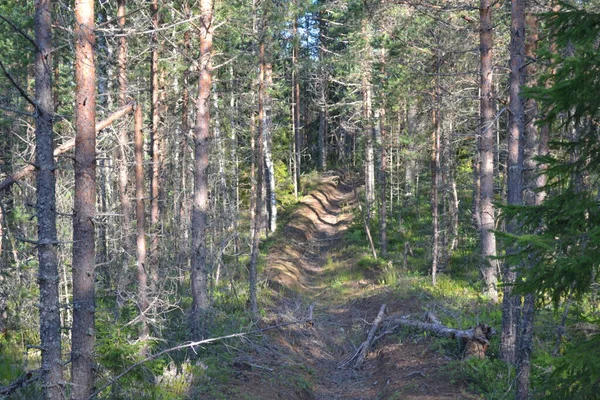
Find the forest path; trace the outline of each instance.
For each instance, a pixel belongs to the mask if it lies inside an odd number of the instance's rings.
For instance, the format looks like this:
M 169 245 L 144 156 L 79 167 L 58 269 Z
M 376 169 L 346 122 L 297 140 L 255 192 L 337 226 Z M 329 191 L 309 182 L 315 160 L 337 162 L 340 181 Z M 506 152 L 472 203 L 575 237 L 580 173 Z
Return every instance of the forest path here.
M 450 359 L 428 348 L 430 340 L 424 337 L 401 339 L 396 334 L 385 337 L 373 347 L 361 369 L 339 368 L 340 363 L 352 354 L 364 339 L 381 305 L 387 303 L 387 314 L 405 315 L 423 313 L 421 300 L 407 290 L 404 295 L 378 284 L 376 271 L 365 269 L 358 264 L 357 250 L 344 248 L 343 236 L 353 220 L 353 209 L 358 206 L 356 190 L 358 181 L 348 176 L 330 175 L 323 178 L 314 190 L 300 200 L 299 205 L 273 245 L 269 248 L 266 266 L 268 282 L 274 293 L 274 304 L 264 319 L 270 325 L 284 325 L 280 329 L 269 331 L 265 342 L 255 345 L 255 351 L 242 358 L 237 388 L 247 399 L 316 399 L 320 400 L 341 399 L 477 399 L 477 396 L 466 393 L 464 383 L 452 383 L 448 373 L 442 369 Z M 313 323 L 295 324 L 294 321 L 306 319 L 312 309 Z

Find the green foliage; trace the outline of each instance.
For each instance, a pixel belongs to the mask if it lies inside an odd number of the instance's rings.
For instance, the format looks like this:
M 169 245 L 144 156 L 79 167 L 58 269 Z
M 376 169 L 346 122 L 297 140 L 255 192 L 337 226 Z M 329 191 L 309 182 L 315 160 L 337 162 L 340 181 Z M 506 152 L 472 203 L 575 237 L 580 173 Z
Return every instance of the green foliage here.
M 0 338 L 0 386 L 8 385 L 24 375 L 27 370 L 34 369 L 27 362 L 24 356 L 22 344 L 17 341 L 16 337 L 4 333 Z M 16 400 L 42 398 L 42 394 L 41 387 L 36 383 L 32 383 L 16 391 L 10 398 Z
M 519 293 L 535 293 L 540 303 L 551 302 L 557 311 L 565 298 L 575 299 L 577 306 L 587 310 L 587 316 L 595 315 L 587 303 L 593 286 L 597 284 L 600 265 L 600 212 L 597 189 L 600 184 L 600 135 L 596 122 L 600 114 L 600 51 L 600 15 L 597 10 L 561 3 L 561 11 L 545 14 L 544 20 L 550 33 L 552 45 L 540 59 L 547 64 L 549 73 L 542 78 L 540 85 L 528 91 L 529 95 L 537 100 L 546 118 L 542 122 L 563 130 L 565 134 L 562 138 L 551 143 L 551 154 L 538 158 L 538 162 L 546 166 L 547 183 L 543 190 L 548 194 L 541 205 L 505 207 L 502 214 L 509 220 L 514 219 L 521 228 L 517 235 L 499 235 L 504 241 L 521 250 L 510 257 L 512 265 L 521 265 L 522 280 L 517 282 L 516 289 Z M 576 337 L 564 347 L 557 348 L 565 354 L 555 359 L 538 355 L 537 359 L 553 372 L 534 377 L 541 398 L 571 399 L 590 399 L 598 397 L 600 368 L 600 359 L 597 354 L 600 335 L 588 337 Z M 581 320 L 586 314 L 582 312 L 576 319 Z
M 547 376 L 545 376 L 541 384 L 540 397 L 547 399 L 576 399 L 586 400 L 597 399 L 600 391 L 600 382 L 598 378 L 600 375 L 600 356 L 597 351 L 600 345 L 600 335 L 594 335 L 589 339 L 573 343 L 567 346 L 565 354 L 554 361 L 554 370 Z
M 514 379 L 514 369 L 497 359 L 480 359 L 472 358 L 467 360 L 454 362 L 448 365 L 448 371 L 453 380 L 466 382 L 470 390 L 483 396 L 488 400 L 496 400 L 512 398 L 514 395 L 514 388 L 512 383 Z

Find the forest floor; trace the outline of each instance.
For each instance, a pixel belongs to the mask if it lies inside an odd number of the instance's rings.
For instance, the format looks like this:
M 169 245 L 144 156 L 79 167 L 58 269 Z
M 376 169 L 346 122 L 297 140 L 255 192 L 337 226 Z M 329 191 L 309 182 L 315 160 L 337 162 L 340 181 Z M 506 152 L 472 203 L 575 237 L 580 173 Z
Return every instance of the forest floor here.
M 355 254 L 345 251 L 343 237 L 353 220 L 354 208 L 358 207 L 356 183 L 349 178 L 331 175 L 322 179 L 313 191 L 304 197 L 279 236 L 269 247 L 265 270 L 273 298 L 272 304 L 263 316 L 263 327 L 282 326 L 268 331 L 259 339 L 250 339 L 236 350 L 233 378 L 201 398 L 270 399 L 476 399 L 480 397 L 469 393 L 464 382 L 455 382 L 446 367 L 453 359 L 433 348 L 431 339 L 422 334 L 406 333 L 385 336 L 373 346 L 361 369 L 339 368 L 340 363 L 353 354 L 366 335 L 382 304 L 387 304 L 387 315 L 422 315 L 425 305 L 416 291 L 407 290 L 409 277 L 401 278 L 394 290 L 381 284 L 381 276 L 375 271 L 361 269 Z M 312 322 L 294 323 L 306 320 L 312 308 Z

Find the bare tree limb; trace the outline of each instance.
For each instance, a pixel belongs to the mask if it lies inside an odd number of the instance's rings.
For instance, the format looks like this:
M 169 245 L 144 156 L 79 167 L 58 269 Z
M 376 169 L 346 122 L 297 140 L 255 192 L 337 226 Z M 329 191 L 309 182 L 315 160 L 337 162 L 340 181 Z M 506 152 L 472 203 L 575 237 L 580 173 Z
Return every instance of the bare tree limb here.
M 307 319 L 300 320 L 268 327 L 247 332 L 243 332 L 224 336 L 186 343 L 169 348 L 148 356 L 145 358 L 133 364 L 98 389 L 88 397 L 88 400 L 92 400 L 99 394 L 137 367 L 171 352 L 189 348 L 194 348 L 200 345 L 212 343 L 226 339 L 243 337 L 276 329 L 287 326 L 306 323 Z
M 0 67 L 5 75 L 16 89 L 18 90 L 22 97 L 37 109 L 38 108 L 37 104 L 27 93 L 16 81 L 10 73 L 6 68 L 3 62 L 0 59 Z
M 14 30 L 20 34 L 32 44 L 36 50 L 37 52 L 38 48 L 38 47 L 33 38 L 11 21 L 7 18 L 1 14 L 0 15 L 0 20 L 2 20 L 12 27 Z
M 3 387 L 0 387 L 0 396 L 8 396 L 14 393 L 15 391 L 32 383 L 39 379 L 41 375 L 41 370 L 37 369 L 39 370 L 29 371 L 25 373 L 20 377 L 11 383 Z
M 366 339 L 357 349 L 355 353 L 351 356 L 347 358 L 339 364 L 338 368 L 344 368 L 349 365 L 352 361 L 357 360 L 352 368 L 358 369 L 361 367 L 372 344 L 374 340 L 376 331 L 377 331 L 384 318 L 386 304 L 382 304 L 379 311 L 377 316 L 373 322 Z
M 21 168 L 21 169 L 11 176 L 8 177 L 1 182 L 0 183 L 0 192 L 7 190 L 16 182 L 34 171 L 36 167 L 33 163 Z M 123 116 L 132 112 L 134 107 L 135 103 L 131 102 L 114 113 L 105 119 L 97 123 L 95 129 L 98 132 L 107 127 Z M 55 157 L 67 152 L 75 147 L 75 138 L 68 140 L 59 146 L 54 151 L 54 155 Z

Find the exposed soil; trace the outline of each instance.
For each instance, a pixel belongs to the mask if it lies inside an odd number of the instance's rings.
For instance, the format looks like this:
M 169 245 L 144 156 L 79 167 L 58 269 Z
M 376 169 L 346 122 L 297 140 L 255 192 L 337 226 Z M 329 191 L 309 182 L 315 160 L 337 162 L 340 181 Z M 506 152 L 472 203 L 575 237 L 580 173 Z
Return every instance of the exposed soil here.
M 429 348 L 431 341 L 418 335 L 388 335 L 374 345 L 361 369 L 339 368 L 340 363 L 353 353 L 363 340 L 382 303 L 387 304 L 387 314 L 404 315 L 422 313 L 423 305 L 408 291 L 403 296 L 378 284 L 376 280 L 364 278 L 357 281 L 336 282 L 335 275 L 356 266 L 356 261 L 345 255 L 341 239 L 352 221 L 352 211 L 357 205 L 355 186 L 351 177 L 332 175 L 325 178 L 317 188 L 301 200 L 301 205 L 295 212 L 281 234 L 281 238 L 269 249 L 266 271 L 276 304 L 266 315 L 266 324 L 286 326 L 269 331 L 261 340 L 251 342 L 249 346 L 252 350 L 239 356 L 233 366 L 238 372 L 236 378 L 227 384 L 222 393 L 222 398 L 263 399 L 475 399 L 480 397 L 468 393 L 463 383 L 453 383 L 444 367 L 451 359 Z M 311 303 L 314 305 L 312 323 L 293 324 L 294 320 L 306 320 Z

